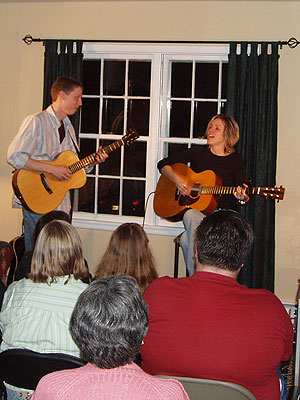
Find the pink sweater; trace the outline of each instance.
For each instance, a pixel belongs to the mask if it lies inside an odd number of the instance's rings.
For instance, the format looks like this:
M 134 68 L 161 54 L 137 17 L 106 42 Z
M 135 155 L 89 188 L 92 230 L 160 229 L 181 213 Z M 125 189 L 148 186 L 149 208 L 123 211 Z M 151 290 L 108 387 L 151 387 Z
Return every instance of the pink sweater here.
M 183 400 L 189 400 L 189 398 L 180 382 L 173 379 L 162 379 L 147 374 L 139 367 L 135 364 L 128 365 L 112 369 L 101 369 L 91 364 L 88 364 L 82 367 L 68 370 L 59 371 L 46 375 L 41 379 L 31 400 L 81 400 L 85 399 L 102 400 Z

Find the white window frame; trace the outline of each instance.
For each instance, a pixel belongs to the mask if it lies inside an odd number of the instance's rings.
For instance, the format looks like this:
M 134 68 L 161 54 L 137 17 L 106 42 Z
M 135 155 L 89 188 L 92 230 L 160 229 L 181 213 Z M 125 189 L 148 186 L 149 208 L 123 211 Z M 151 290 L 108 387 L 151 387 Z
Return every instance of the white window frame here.
M 145 198 L 147 207 L 145 217 L 124 216 L 104 214 L 97 214 L 78 212 L 73 212 L 73 223 L 75 227 L 81 228 L 106 230 L 111 231 L 124 222 L 135 222 L 143 224 L 145 231 L 149 234 L 167 235 L 176 236 L 183 230 L 183 222 L 172 223 L 155 215 L 153 208 L 153 194 L 148 198 L 149 194 L 155 191 L 156 185 L 160 175 L 156 166 L 158 161 L 164 157 L 163 150 L 163 145 L 165 141 L 176 143 L 187 143 L 186 139 L 167 137 L 168 113 L 164 112 L 170 95 L 170 89 L 169 84 L 164 85 L 164 81 L 169 83 L 170 61 L 176 60 L 211 61 L 228 61 L 229 45 L 162 45 L 132 44 L 106 44 L 86 42 L 83 46 L 84 58 L 93 59 L 99 58 L 99 54 L 106 59 L 112 58 L 125 59 L 140 59 L 144 58 L 152 61 L 152 65 L 150 103 L 149 136 L 144 136 L 140 138 L 148 142 L 147 148 Z M 189 143 L 199 143 L 199 139 L 189 139 Z M 104 135 L 94 135 L 97 140 L 104 138 Z M 85 137 L 92 138 L 94 137 L 90 134 Z M 200 139 L 200 143 L 207 142 Z

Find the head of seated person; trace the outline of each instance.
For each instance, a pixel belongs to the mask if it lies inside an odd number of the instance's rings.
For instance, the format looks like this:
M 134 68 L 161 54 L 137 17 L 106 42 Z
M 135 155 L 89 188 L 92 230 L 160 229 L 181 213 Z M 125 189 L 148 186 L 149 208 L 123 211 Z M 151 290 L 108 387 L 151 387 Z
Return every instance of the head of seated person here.
M 107 248 L 95 272 L 94 278 L 98 279 L 116 274 L 122 274 L 131 276 L 135 278 L 142 292 L 143 292 L 152 281 L 158 277 L 154 258 L 149 244 L 149 240 L 143 228 L 138 223 L 125 223 L 121 225 L 113 232 Z
M 73 312 L 70 323 L 70 330 L 73 338 L 80 350 L 84 360 L 95 365 L 100 368 L 107 369 L 115 368 L 129 364 L 135 360 L 142 342 L 148 330 L 148 312 L 146 303 L 143 299 L 137 283 L 132 277 L 116 275 L 111 277 L 105 278 L 92 282 L 86 290 L 80 295 Z
M 67 276 L 66 284 L 68 281 L 72 274 L 75 279 L 82 279 L 88 275 L 88 273 L 83 256 L 82 246 L 80 238 L 75 228 L 68 222 L 60 220 L 53 220 L 45 225 L 40 232 L 37 238 L 32 258 L 31 267 L 31 271 L 29 277 L 33 282 L 46 283 L 50 284 L 55 281 L 55 277 Z
M 47 213 L 41 216 L 38 221 L 35 228 L 34 233 L 34 241 L 36 242 L 38 236 L 43 227 L 48 223 L 54 220 L 62 220 L 71 223 L 71 219 L 69 215 L 63 211 L 59 210 L 54 210 L 52 211 Z
M 230 210 L 219 210 L 204 218 L 195 231 L 195 257 L 196 271 L 206 270 L 232 276 L 236 278 L 244 264 L 251 250 L 253 244 L 254 238 L 253 230 L 250 223 L 237 212 Z

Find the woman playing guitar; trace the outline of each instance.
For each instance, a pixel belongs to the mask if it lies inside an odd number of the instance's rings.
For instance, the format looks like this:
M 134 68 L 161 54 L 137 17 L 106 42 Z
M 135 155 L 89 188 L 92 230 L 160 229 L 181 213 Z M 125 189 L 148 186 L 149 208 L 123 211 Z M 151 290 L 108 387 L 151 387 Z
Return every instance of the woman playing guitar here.
M 193 147 L 174 155 L 169 156 L 158 163 L 158 168 L 162 174 L 175 184 L 181 195 L 188 196 L 191 194 L 191 187 L 185 178 L 174 171 L 172 165 L 176 163 L 189 163 L 192 170 L 197 173 L 207 170 L 211 170 L 221 177 L 223 186 L 238 186 L 234 195 L 221 195 L 218 204 L 218 208 L 223 208 L 237 210 L 240 202 L 247 203 L 250 197 L 246 194 L 246 186 L 247 177 L 244 162 L 241 156 L 234 149 L 234 145 L 239 141 L 239 126 L 232 116 L 228 116 L 223 114 L 218 114 L 213 117 L 208 124 L 206 132 L 207 141 L 207 145 Z M 183 221 L 185 228 L 185 232 L 181 235 L 180 242 L 183 252 L 189 275 L 193 275 L 194 271 L 194 231 L 204 217 L 203 213 L 195 209 L 188 209 L 184 214 Z

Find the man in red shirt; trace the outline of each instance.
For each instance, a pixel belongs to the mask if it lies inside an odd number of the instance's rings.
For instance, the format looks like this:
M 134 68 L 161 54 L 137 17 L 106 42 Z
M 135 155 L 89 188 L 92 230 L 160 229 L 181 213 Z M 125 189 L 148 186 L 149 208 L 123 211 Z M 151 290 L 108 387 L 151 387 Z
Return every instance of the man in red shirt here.
M 227 210 L 220 210 L 203 219 L 195 233 L 195 255 L 196 273 L 191 277 L 176 279 L 168 277 L 159 278 L 152 282 L 146 290 L 144 296 L 149 308 L 149 330 L 144 343 L 141 347 L 142 367 L 147 373 L 196 377 L 221 380 L 237 383 L 247 388 L 260 400 L 280 400 L 280 390 L 277 368 L 281 361 L 289 359 L 292 353 L 293 337 L 293 329 L 288 315 L 279 299 L 272 292 L 262 289 L 250 289 L 238 283 L 236 279 L 251 249 L 253 241 L 253 232 L 249 223 L 238 212 Z

